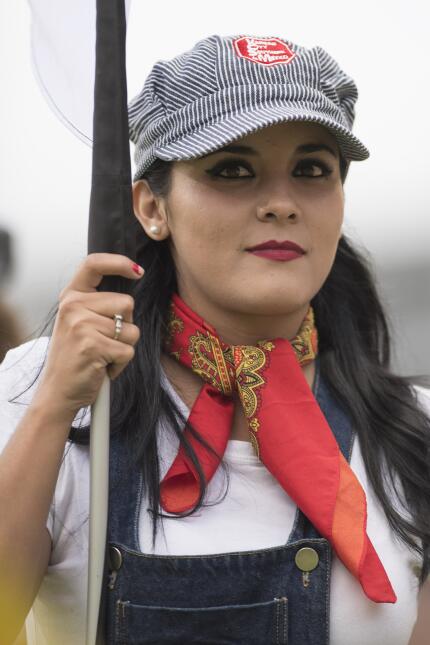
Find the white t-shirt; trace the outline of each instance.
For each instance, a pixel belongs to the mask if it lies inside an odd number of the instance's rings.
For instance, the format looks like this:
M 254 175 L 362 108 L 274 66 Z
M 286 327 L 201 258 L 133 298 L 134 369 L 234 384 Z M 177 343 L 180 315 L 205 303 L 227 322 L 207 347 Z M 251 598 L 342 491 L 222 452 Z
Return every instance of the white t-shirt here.
M 249 441 L 229 440 L 225 456 L 230 472 L 229 492 L 222 502 L 202 509 L 195 515 L 185 518 L 165 520 L 157 538 L 155 549 L 151 549 L 151 525 L 145 498 L 142 503 L 139 528 L 140 548 L 143 553 L 178 555 L 203 554 L 262 549 L 285 544 L 292 529 L 296 506 L 276 480 L 256 457 Z M 28 645 L 80 645 L 84 643 L 86 602 L 89 499 L 89 447 L 67 444 L 47 523 L 53 545 L 49 566 L 27 621 Z M 418 582 L 413 566 L 421 564 L 416 555 L 395 537 L 367 480 L 358 437 L 355 438 L 350 464 L 367 494 L 368 512 L 367 532 L 387 572 L 398 599 L 395 604 L 377 604 L 366 598 L 360 585 L 333 553 L 330 610 L 330 645 L 407 645 L 416 619 Z M 13 432 L 37 386 L 37 382 L 12 404 L 8 399 L 23 391 L 37 375 L 45 355 L 48 338 L 42 337 L 9 351 L 0 368 L 0 453 Z M 179 442 L 174 433 L 165 431 L 160 424 L 157 437 L 162 479 L 175 458 Z M 208 501 L 218 500 L 225 487 L 225 476 L 220 466 L 208 486 Z M 416 387 L 420 400 L 430 416 L 430 390 Z M 187 417 L 189 411 L 163 374 L 165 385 Z M 89 422 L 90 409 L 82 409 L 73 422 L 77 425 Z

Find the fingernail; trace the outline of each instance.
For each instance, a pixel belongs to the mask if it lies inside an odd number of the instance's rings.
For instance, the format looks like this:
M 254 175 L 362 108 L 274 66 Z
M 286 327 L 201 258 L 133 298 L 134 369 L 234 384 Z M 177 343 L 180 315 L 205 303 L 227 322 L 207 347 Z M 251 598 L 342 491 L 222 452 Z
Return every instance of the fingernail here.
M 132 266 L 133 271 L 137 274 L 140 275 L 141 275 L 144 273 L 144 269 L 139 265 L 135 263 Z

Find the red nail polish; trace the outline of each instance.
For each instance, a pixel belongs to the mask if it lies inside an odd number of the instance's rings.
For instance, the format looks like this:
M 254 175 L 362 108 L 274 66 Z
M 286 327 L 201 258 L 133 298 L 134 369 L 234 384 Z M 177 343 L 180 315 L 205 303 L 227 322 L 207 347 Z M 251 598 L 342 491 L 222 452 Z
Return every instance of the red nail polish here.
M 133 271 L 137 274 L 140 275 L 143 273 L 143 269 L 138 264 L 134 263 L 132 266 Z

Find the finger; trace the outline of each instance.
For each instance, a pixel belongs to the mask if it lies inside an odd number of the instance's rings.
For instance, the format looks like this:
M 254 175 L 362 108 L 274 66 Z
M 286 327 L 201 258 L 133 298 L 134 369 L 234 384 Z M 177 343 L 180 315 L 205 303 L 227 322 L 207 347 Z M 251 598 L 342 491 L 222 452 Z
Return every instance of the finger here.
M 107 373 L 111 379 L 116 378 L 134 357 L 135 355 L 135 350 L 133 345 L 122 343 L 114 340 L 103 338 L 103 345 L 104 349 L 103 354 L 103 358 Z
M 135 301 L 131 295 L 114 292 L 99 292 L 95 291 L 89 293 L 69 290 L 64 292 L 60 297 L 61 301 L 60 307 L 63 311 L 68 305 L 72 312 L 84 309 L 113 320 L 114 315 L 118 314 L 122 315 L 125 322 L 133 323 L 133 316 Z
M 115 337 L 116 327 L 114 320 L 109 320 L 104 317 L 100 320 L 100 325 L 98 329 L 104 336 L 114 341 L 134 346 L 138 341 L 140 337 L 140 330 L 136 325 L 123 322 L 116 339 Z
M 79 267 L 68 287 L 69 289 L 78 291 L 87 292 L 95 291 L 105 275 L 116 275 L 131 279 L 138 279 L 143 276 L 144 270 L 126 256 L 118 254 L 106 253 L 94 253 L 88 255 Z
M 106 371 L 110 379 L 113 380 L 118 377 L 121 372 L 125 369 L 130 361 L 128 361 L 121 363 L 111 364 L 106 367 Z
M 122 323 L 118 339 L 114 339 L 115 333 L 115 319 L 109 317 L 100 315 L 94 312 L 79 307 L 74 309 L 69 302 L 62 306 L 61 316 L 67 317 L 67 328 L 72 330 L 75 338 L 86 338 L 93 334 L 94 331 L 109 339 L 129 344 L 135 344 L 138 340 L 140 336 L 140 329 L 134 324 L 124 321 Z M 105 349 L 101 348 L 102 355 Z

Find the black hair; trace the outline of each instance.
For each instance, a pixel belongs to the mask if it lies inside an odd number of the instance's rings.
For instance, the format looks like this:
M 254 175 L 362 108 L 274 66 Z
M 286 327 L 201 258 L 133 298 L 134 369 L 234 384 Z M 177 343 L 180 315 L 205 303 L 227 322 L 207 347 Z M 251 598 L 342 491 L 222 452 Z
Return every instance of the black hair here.
M 430 519 L 430 479 L 429 475 L 430 419 L 419 403 L 414 384 L 430 385 L 426 376 L 399 376 L 390 370 L 391 333 L 369 257 L 344 234 L 339 242 L 334 262 L 328 277 L 312 301 L 319 340 L 319 354 L 321 374 L 334 395 L 350 416 L 357 433 L 369 481 L 395 534 L 424 560 L 419 582 L 424 583 L 429 567 Z M 161 349 L 167 333 L 168 308 L 172 294 L 177 290 L 176 274 L 167 239 L 162 241 L 152 240 L 139 225 L 135 227 L 138 240 L 138 261 L 145 269 L 145 276 L 134 284 L 134 322 L 140 327 L 141 335 L 134 358 L 111 384 L 111 433 L 120 432 L 133 448 L 135 463 L 143 472 L 152 520 L 152 538 L 155 545 L 158 519 L 166 516 L 159 512 L 159 488 L 160 474 L 157 450 L 156 434 L 158 422 L 165 419 L 194 464 L 200 479 L 200 498 L 194 508 L 176 517 L 189 516 L 203 506 L 206 487 L 201 468 L 193 450 L 183 433 L 184 425 L 198 441 L 199 433 L 192 427 L 162 384 L 160 364 Z M 172 162 L 156 160 L 144 177 L 156 195 L 167 196 L 170 185 Z M 73 428 L 69 436 L 70 442 L 88 443 L 89 427 Z M 340 163 L 342 183 L 346 177 L 348 162 L 341 157 Z

